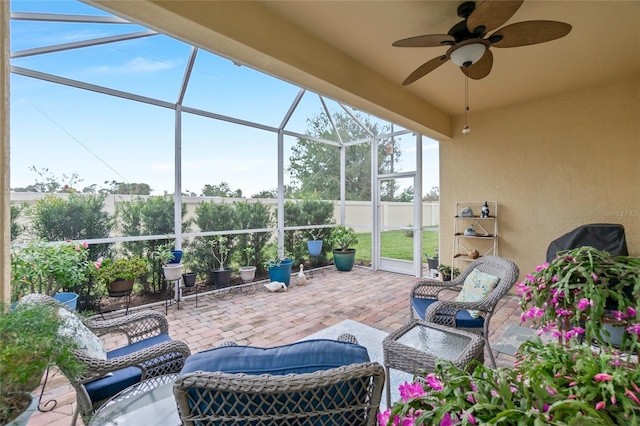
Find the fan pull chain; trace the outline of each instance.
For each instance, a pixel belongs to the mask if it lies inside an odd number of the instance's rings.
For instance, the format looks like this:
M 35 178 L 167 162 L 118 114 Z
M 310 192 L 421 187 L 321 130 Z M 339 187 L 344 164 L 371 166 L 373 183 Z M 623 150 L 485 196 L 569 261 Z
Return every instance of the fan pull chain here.
M 465 102 L 464 121 L 465 123 L 462 132 L 465 135 L 469 134 L 471 130 L 467 123 L 467 114 L 469 110 L 468 91 L 468 77 L 465 73 Z

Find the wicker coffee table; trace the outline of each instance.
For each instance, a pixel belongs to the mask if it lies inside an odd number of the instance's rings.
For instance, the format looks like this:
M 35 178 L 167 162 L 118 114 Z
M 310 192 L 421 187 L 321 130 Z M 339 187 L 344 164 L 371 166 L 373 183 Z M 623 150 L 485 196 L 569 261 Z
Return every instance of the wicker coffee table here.
M 391 368 L 413 374 L 423 371 L 434 372 L 436 361 L 440 359 L 453 362 L 457 367 L 461 368 L 474 359 L 484 362 L 484 341 L 482 337 L 476 334 L 457 329 L 419 320 L 415 320 L 387 336 L 382 342 L 386 374 L 389 378 Z M 386 380 L 387 407 L 391 406 L 390 387 L 390 381 Z

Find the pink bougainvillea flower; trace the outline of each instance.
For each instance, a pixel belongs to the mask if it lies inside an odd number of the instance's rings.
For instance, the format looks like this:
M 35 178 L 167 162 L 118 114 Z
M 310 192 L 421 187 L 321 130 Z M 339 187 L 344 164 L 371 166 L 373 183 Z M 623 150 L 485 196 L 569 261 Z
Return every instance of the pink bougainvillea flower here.
M 606 406 L 606 402 L 604 401 L 600 401 L 595 405 L 595 409 L 597 410 L 601 410 L 605 408 Z
M 536 268 L 536 272 L 540 272 L 547 268 L 548 268 L 549 264 L 550 263 L 546 262 L 542 264 L 537 266 Z
M 525 313 L 525 318 L 531 318 L 540 317 L 544 315 L 544 309 L 538 307 L 534 307 L 530 309 Z
M 87 249 L 89 245 L 88 244 L 85 240 L 82 244 L 82 246 L 86 249 Z
M 573 328 L 573 330 L 577 335 L 581 335 L 585 333 L 585 329 L 581 327 L 577 327 L 577 326 Z
M 637 313 L 636 309 L 632 307 L 628 307 L 627 309 L 627 313 L 629 317 L 636 317 Z
M 558 308 L 557 310 L 556 308 L 556 313 L 560 316 L 566 316 L 568 317 L 573 315 L 573 311 L 562 308 Z
M 74 248 L 76 252 L 77 251 L 80 251 L 80 245 L 76 244 Z
M 446 413 L 440 423 L 440 426 L 453 426 L 456 424 L 456 420 L 458 419 L 452 418 L 452 417 L 450 413 Z
M 555 283 L 559 281 L 559 279 L 558 275 L 554 275 L 552 278 L 552 283 Z
M 470 412 L 467 416 L 468 422 L 473 425 L 476 425 L 477 423 L 475 418 Z
M 594 273 L 591 273 L 591 278 L 595 281 L 599 280 L 598 279 L 598 276 Z
M 100 269 L 101 265 L 101 262 L 95 261 L 97 262 L 93 262 L 95 267 L 97 270 Z
M 561 330 L 555 329 L 551 334 L 553 338 L 559 338 L 563 337 L 563 334 Z
M 612 396 L 610 400 L 612 405 L 616 405 L 617 401 L 617 400 L 615 396 L 616 395 Z
M 526 280 L 524 281 L 527 281 L 531 283 L 534 283 L 535 281 L 535 277 L 531 274 L 526 274 Z
M 599 373 L 595 375 L 594 376 L 594 380 L 603 382 L 606 381 L 611 381 L 613 377 L 610 375 L 606 373 Z
M 640 323 L 635 323 L 637 324 L 632 324 L 632 325 L 626 328 L 626 330 L 629 334 L 633 334 L 640 335 Z
M 546 389 L 549 395 L 553 396 L 558 394 L 558 392 L 550 386 L 547 386 Z
M 617 367 L 621 366 L 622 364 L 620 360 L 618 359 L 612 359 L 610 362 L 611 365 Z
M 610 314 L 619 321 L 628 318 L 628 315 L 625 313 L 618 311 L 614 311 Z
M 419 397 L 425 394 L 425 392 L 422 385 L 418 383 L 412 383 L 406 382 L 399 386 L 399 392 L 404 403 L 411 399 Z
M 640 405 L 640 401 L 634 392 L 630 391 L 630 390 L 625 388 L 625 396 L 627 396 L 635 402 L 635 403 Z
M 593 301 L 590 301 L 592 300 L 585 298 L 581 298 L 577 304 L 577 308 L 582 311 L 586 310 L 588 306 L 589 307 L 592 307 L 593 305 Z
M 427 375 L 426 380 L 428 385 L 433 389 L 437 391 L 438 391 L 443 389 L 443 385 L 441 381 L 439 381 L 433 373 L 431 373 Z

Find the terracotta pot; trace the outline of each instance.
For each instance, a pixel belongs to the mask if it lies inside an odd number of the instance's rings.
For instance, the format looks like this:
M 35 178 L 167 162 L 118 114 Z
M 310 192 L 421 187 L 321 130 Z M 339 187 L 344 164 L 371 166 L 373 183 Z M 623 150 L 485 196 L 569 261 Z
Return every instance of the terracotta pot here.
M 134 284 L 134 280 L 125 280 L 119 279 L 109 284 L 108 287 L 109 293 L 121 293 L 130 292 L 132 289 Z

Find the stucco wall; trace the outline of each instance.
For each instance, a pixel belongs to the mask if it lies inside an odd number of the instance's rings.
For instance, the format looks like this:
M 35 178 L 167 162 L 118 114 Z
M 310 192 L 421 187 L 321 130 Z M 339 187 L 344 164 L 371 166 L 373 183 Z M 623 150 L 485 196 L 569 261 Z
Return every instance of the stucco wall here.
M 629 79 L 500 109 L 469 115 L 471 134 L 464 136 L 459 132 L 453 140 L 442 142 L 440 146 L 441 234 L 441 262 L 452 254 L 452 232 L 455 201 L 460 200 L 497 200 L 499 204 L 499 254 L 511 259 L 519 265 L 522 274 L 533 271 L 536 265 L 544 262 L 547 247 L 550 241 L 580 225 L 591 223 L 619 223 L 624 225 L 630 254 L 640 257 L 640 75 Z M 460 130 L 464 123 L 460 116 L 453 125 Z

